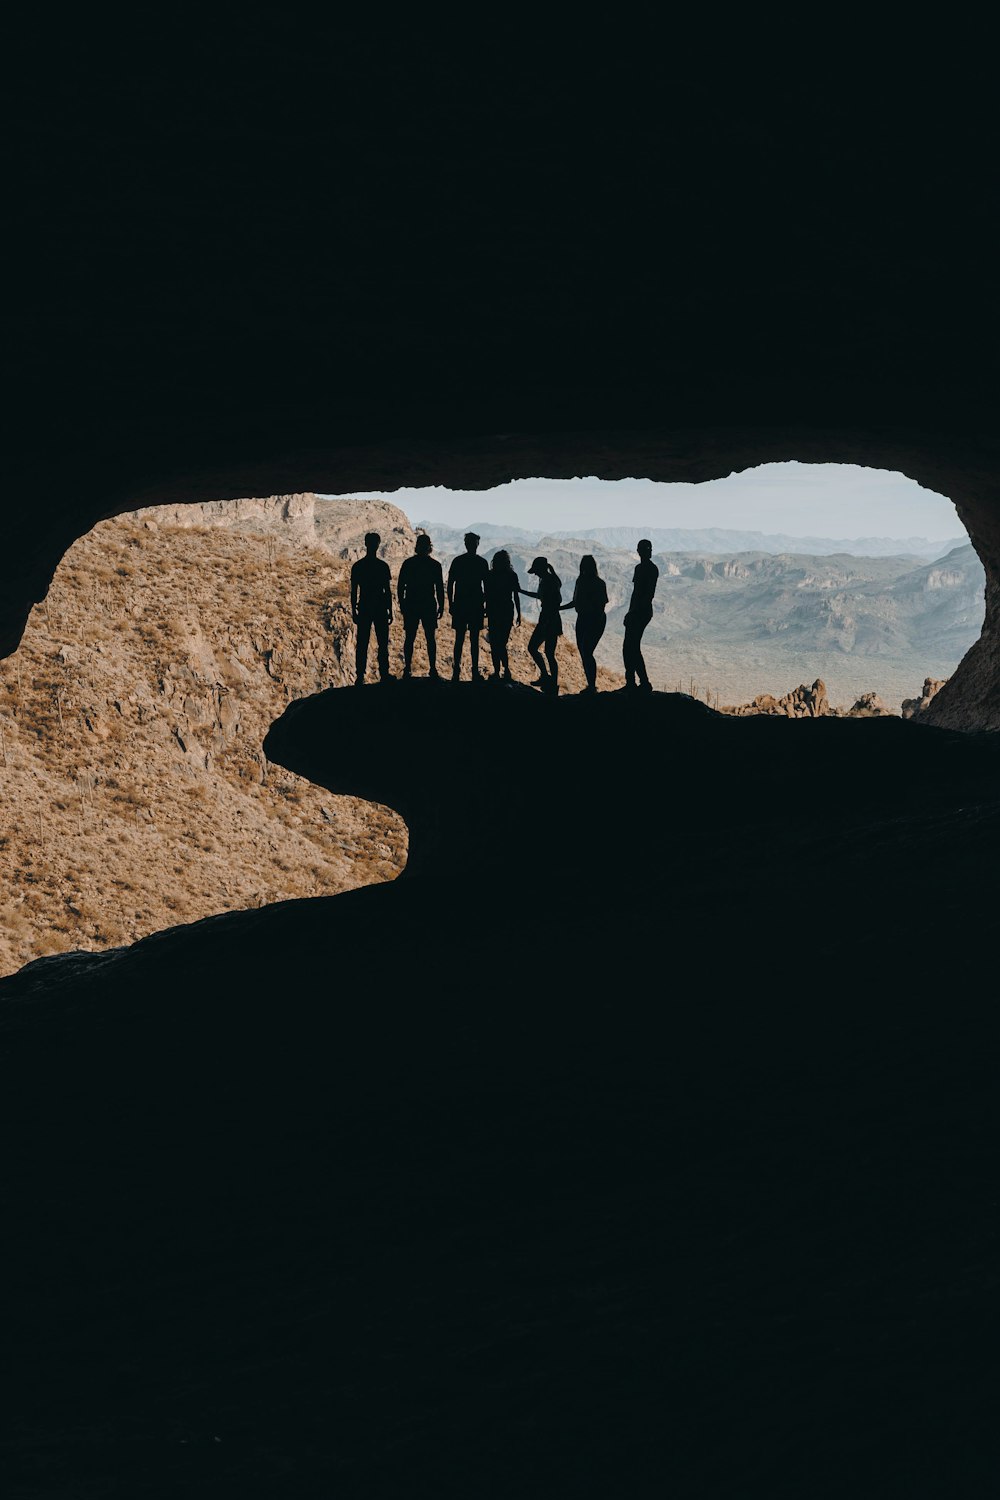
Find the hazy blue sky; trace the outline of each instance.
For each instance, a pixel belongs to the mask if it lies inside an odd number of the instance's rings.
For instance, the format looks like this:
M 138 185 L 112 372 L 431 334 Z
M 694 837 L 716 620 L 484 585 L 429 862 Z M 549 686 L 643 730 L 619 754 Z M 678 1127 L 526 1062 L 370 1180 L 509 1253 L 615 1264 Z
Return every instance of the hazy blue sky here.
M 487 491 L 454 491 L 438 487 L 400 490 L 383 497 L 400 506 L 413 521 L 435 521 L 459 527 L 479 521 L 505 522 L 542 530 L 615 525 L 699 528 L 711 526 L 838 538 L 921 537 L 939 541 L 963 535 L 963 529 L 951 502 L 897 473 L 848 465 L 810 465 L 793 462 L 767 465 L 723 479 L 699 484 L 662 484 L 643 479 L 608 482 L 595 479 L 518 481 Z

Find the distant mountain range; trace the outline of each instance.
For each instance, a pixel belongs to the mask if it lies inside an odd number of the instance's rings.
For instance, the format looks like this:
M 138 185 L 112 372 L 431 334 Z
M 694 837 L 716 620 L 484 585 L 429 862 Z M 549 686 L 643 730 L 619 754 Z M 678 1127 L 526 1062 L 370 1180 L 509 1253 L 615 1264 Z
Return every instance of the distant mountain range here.
M 984 609 L 983 567 L 966 536 L 953 545 L 920 538 L 837 540 L 712 529 L 702 531 L 606 527 L 559 535 L 483 522 L 461 529 L 427 523 L 438 556 L 445 562 L 462 549 L 464 530 L 479 532 L 486 558 L 505 545 L 524 584 L 532 555 L 543 552 L 562 578 L 564 598 L 569 598 L 582 552 L 592 552 L 609 590 L 608 626 L 597 659 L 620 670 L 623 626 L 635 563 L 634 542 L 644 533 L 653 543 L 660 579 L 645 643 L 646 660 L 656 686 L 718 690 L 722 702 L 741 703 L 764 691 L 777 695 L 822 676 L 834 703 L 848 705 L 863 692 L 876 691 L 893 710 L 918 690 L 925 677 L 947 678 L 981 631 Z M 535 606 L 525 600 L 525 615 L 532 618 Z
M 900 556 L 933 561 L 969 543 L 964 534 L 941 542 L 921 537 L 894 538 L 882 537 L 840 539 L 718 528 L 691 529 L 612 526 L 569 530 L 535 530 L 481 521 L 460 528 L 428 521 L 416 523 L 430 532 L 439 548 L 461 549 L 464 531 L 475 530 L 489 546 L 520 542 L 539 543 L 547 538 L 594 543 L 612 550 L 633 550 L 638 537 L 648 537 L 656 552 L 719 555 L 748 552 L 818 556 L 845 555 L 857 557 Z

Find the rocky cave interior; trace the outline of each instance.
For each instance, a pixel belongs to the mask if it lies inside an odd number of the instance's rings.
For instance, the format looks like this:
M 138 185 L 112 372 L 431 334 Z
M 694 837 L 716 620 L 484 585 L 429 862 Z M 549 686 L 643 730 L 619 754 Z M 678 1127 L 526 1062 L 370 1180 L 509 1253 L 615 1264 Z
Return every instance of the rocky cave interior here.
M 991 91 L 962 78 L 951 108 L 929 111 L 906 68 L 839 95 L 784 73 L 766 91 L 738 65 L 723 79 L 712 47 L 711 111 L 694 75 L 669 89 L 635 50 L 593 108 L 609 49 L 503 62 L 455 68 L 433 37 L 333 64 L 324 50 L 249 21 L 238 37 L 161 39 L 156 69 L 119 67 L 111 50 L 84 69 L 65 36 L 45 46 L 45 114 L 29 81 L 27 172 L 10 184 L 30 230 L 11 321 L 18 362 L 0 572 L 0 651 L 10 654 L 65 549 L 100 519 L 139 507 L 311 490 L 340 494 L 431 484 L 481 490 L 521 476 L 704 480 L 768 461 L 841 462 L 895 470 L 952 499 L 987 573 L 984 632 L 933 704 L 932 722 L 725 720 L 674 695 L 553 702 L 520 698 L 502 724 L 494 695 L 409 695 L 325 693 L 291 706 L 266 736 L 267 756 L 319 786 L 379 801 L 405 816 L 414 855 L 399 881 L 177 927 L 103 955 L 61 954 L 0 982 L 6 1357 L 2 1453 L 13 1495 L 409 1493 L 976 1494 L 996 1461 L 996 851 L 1000 830 L 1000 458 L 996 422 Z M 641 814 L 665 779 L 679 791 L 669 836 Z M 537 767 L 559 759 L 558 796 L 540 796 Z

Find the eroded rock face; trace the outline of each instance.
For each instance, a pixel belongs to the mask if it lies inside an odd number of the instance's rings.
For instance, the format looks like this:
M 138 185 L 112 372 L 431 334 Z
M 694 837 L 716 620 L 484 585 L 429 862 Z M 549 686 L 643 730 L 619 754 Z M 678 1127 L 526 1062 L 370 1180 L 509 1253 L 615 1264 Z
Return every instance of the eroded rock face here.
M 379 555 L 395 569 L 401 561 L 413 552 L 415 532 L 407 516 L 397 507 L 388 502 L 380 501 L 320 497 L 316 500 L 315 513 L 316 534 L 319 541 L 340 559 L 353 561 L 364 554 L 364 535 L 374 530 L 382 538 Z
M 151 528 L 212 528 L 219 527 L 251 533 L 273 534 L 312 545 L 315 541 L 315 496 L 310 493 L 277 495 L 261 498 L 237 498 L 221 501 L 205 501 L 190 505 L 181 504 L 140 508 L 131 514 L 136 522 Z
M 405 862 L 406 833 L 399 819 L 369 805 L 327 797 L 267 763 L 260 746 L 270 721 L 294 698 L 353 680 L 354 639 L 346 603 L 348 565 L 302 540 L 282 521 L 262 534 L 228 512 L 210 527 L 165 527 L 158 509 L 148 525 L 130 516 L 103 523 L 71 549 L 57 572 L 44 608 L 34 610 L 16 659 L 0 662 L 0 973 L 10 973 L 43 954 L 116 946 L 185 920 L 295 897 L 326 894 L 394 877 Z M 198 507 L 182 511 L 197 521 Z
M 761 715 L 782 716 L 790 718 L 821 717 L 831 712 L 825 683 L 819 678 L 809 687 L 803 684 L 779 699 L 770 694 L 760 694 L 748 704 L 737 706 L 727 706 L 722 712 L 735 716 Z
M 810 687 L 804 684 L 778 699 L 769 693 L 759 695 L 748 704 L 724 707 L 721 712 L 734 717 L 762 716 L 796 718 L 821 718 L 825 717 L 870 718 L 892 716 L 892 712 L 875 692 L 864 693 L 848 708 L 830 705 L 825 683 L 819 678 Z
M 942 688 L 946 685 L 947 679 L 936 679 L 928 677 L 924 682 L 921 692 L 914 698 L 904 700 L 901 706 L 902 718 L 909 719 L 919 717 L 924 714 Z
M 947 728 L 977 728 L 993 730 L 1000 729 L 1000 560 L 994 560 L 992 568 L 982 552 L 986 568 L 986 612 L 982 635 L 965 656 L 953 675 L 935 696 L 923 717 L 925 722 Z M 1000 559 L 999 546 L 993 559 Z

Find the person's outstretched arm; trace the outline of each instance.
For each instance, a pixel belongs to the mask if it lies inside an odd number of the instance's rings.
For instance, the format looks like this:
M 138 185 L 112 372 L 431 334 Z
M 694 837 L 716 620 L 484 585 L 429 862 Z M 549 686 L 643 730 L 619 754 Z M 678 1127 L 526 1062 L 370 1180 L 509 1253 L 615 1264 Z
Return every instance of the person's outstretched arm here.
M 513 597 L 515 606 L 516 616 L 516 623 L 519 627 L 522 622 L 520 603 L 521 588 L 516 574 L 514 574 Z
M 437 609 L 438 619 L 443 618 L 445 600 L 444 589 L 443 570 L 440 563 L 437 563 L 437 569 L 435 577 L 435 593 L 437 601 Z
M 449 610 L 454 612 L 455 578 L 455 562 L 457 559 L 452 561 L 449 570 L 447 588 L 447 599 Z
M 404 607 L 404 596 L 405 592 L 404 583 L 406 567 L 406 560 L 401 565 L 397 583 L 397 595 L 399 608 L 402 613 Z
M 383 578 L 383 592 L 385 605 L 387 609 L 389 622 L 391 623 L 393 619 L 393 597 L 391 571 L 386 563 Z

